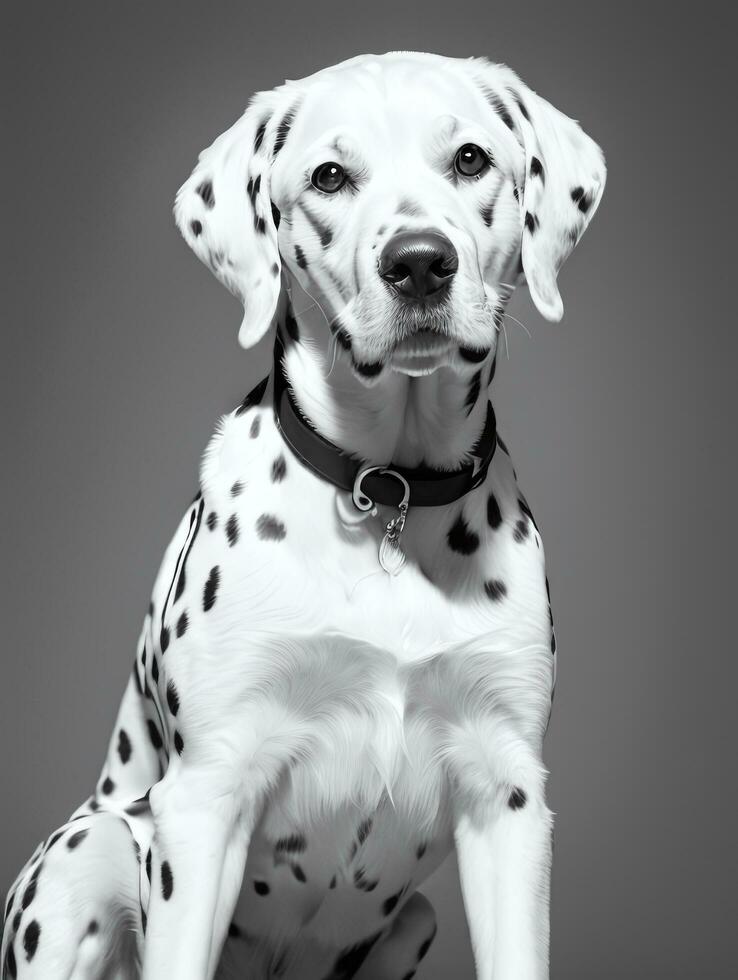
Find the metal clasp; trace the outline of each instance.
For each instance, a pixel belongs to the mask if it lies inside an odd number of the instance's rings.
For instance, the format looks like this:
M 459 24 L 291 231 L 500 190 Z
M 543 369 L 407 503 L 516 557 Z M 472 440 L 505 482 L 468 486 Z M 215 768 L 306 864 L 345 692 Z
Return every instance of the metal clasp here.
M 399 513 L 397 518 L 390 522 L 394 527 L 397 522 L 401 522 L 398 533 L 402 531 L 409 505 L 410 489 L 408 482 L 400 473 L 389 468 L 380 466 L 373 466 L 362 469 L 356 476 L 352 493 L 352 500 L 357 509 L 364 512 L 371 511 L 372 515 L 377 515 L 377 505 L 362 489 L 363 480 L 369 475 L 376 472 L 393 477 L 403 485 L 403 497 L 398 507 Z M 388 525 L 387 530 L 391 530 Z

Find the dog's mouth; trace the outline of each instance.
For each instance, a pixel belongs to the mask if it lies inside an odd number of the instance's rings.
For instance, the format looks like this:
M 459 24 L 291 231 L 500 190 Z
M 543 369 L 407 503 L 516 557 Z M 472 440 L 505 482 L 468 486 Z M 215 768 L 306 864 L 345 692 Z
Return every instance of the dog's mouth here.
M 394 369 L 403 373 L 418 374 L 424 374 L 434 370 L 446 361 L 453 346 L 453 341 L 448 337 L 432 329 L 423 328 L 416 331 L 396 344 L 391 353 L 390 364 Z

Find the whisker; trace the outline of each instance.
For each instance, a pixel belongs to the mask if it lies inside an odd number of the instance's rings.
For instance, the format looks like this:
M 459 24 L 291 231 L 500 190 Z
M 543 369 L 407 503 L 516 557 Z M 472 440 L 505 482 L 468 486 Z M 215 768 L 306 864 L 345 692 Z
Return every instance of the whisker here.
M 526 333 L 529 339 L 532 339 L 532 334 L 524 324 L 518 319 L 509 313 L 505 312 L 502 317 L 508 318 L 521 326 L 521 327 Z

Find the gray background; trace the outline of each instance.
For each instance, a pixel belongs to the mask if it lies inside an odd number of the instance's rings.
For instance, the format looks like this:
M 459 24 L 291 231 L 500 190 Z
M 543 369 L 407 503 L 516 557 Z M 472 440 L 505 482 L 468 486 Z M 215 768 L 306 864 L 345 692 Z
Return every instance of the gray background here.
M 312 1 L 299 6 L 165 3 L 5 5 L 3 66 L 8 118 L 3 128 L 2 265 L 2 638 L 0 889 L 4 890 L 37 841 L 58 825 L 94 786 L 161 553 L 196 487 L 198 460 L 219 414 L 230 409 L 267 367 L 267 346 L 246 354 L 237 347 L 238 306 L 181 243 L 170 216 L 173 196 L 203 147 L 236 119 L 250 93 L 358 53 L 407 48 L 506 61 L 553 103 L 580 121 L 606 151 L 610 179 L 600 212 L 561 276 L 566 318 L 559 327 L 545 323 L 521 294 L 511 308 L 533 335 L 508 322 L 509 359 L 499 366 L 495 400 L 503 432 L 546 542 L 560 652 L 559 684 L 547 745 L 551 806 L 557 812 L 553 899 L 552 976 L 556 978 L 724 978 L 735 973 L 735 665 L 731 543 L 735 328 L 727 297 L 735 150 L 724 141 L 735 120 L 729 101 L 727 4 L 699 4 L 687 15 L 674 4 L 370 2 L 361 7 Z M 473 973 L 454 869 L 449 863 L 430 887 L 441 916 L 440 935 L 421 976 L 471 978 Z

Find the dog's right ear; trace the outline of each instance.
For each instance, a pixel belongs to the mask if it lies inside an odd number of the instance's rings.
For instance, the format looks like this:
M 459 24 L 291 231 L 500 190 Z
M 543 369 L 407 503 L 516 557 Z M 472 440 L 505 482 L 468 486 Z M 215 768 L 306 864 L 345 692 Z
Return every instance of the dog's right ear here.
M 269 182 L 275 129 L 279 121 L 278 110 L 284 100 L 279 90 L 256 95 L 240 119 L 200 154 L 194 171 L 177 193 L 174 208 L 175 220 L 183 236 L 195 253 L 244 306 L 244 316 L 239 332 L 239 342 L 245 348 L 257 343 L 271 326 L 281 290 L 281 267 L 277 239 L 278 214 L 270 201 Z

